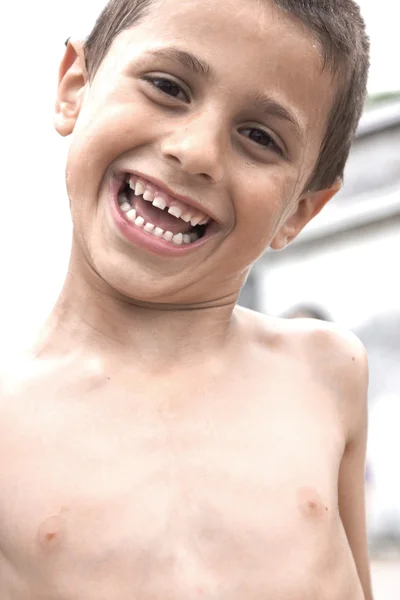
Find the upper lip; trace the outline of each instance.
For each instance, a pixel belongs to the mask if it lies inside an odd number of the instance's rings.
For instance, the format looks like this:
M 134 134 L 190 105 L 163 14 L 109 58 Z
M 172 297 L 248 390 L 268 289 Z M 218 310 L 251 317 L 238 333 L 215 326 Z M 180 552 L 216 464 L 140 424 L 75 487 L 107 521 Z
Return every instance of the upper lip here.
M 126 174 L 134 176 L 149 182 L 158 188 L 163 192 L 169 196 L 181 202 L 190 206 L 209 217 L 216 222 L 220 221 L 215 215 L 201 204 L 194 199 L 185 195 L 177 193 L 160 180 L 156 178 L 142 173 L 138 171 L 128 171 L 123 172 Z

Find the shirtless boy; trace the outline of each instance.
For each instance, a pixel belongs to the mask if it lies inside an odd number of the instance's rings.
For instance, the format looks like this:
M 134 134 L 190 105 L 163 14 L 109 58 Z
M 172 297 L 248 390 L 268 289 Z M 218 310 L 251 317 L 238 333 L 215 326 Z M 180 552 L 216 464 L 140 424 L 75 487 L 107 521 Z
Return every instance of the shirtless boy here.
M 42 333 L 29 352 L 15 360 L 3 378 L 0 407 L 0 599 L 9 600 L 371 600 L 364 513 L 367 366 L 364 350 L 356 339 L 331 324 L 305 319 L 289 321 L 265 317 L 234 306 L 250 266 L 266 248 L 283 249 L 338 191 L 348 150 L 363 104 L 368 66 L 368 44 L 356 5 L 350 0 L 153 0 L 113 0 L 85 44 L 70 40 L 61 66 L 56 111 L 56 129 L 63 136 L 71 135 L 67 180 L 74 230 L 70 267 L 61 296 Z

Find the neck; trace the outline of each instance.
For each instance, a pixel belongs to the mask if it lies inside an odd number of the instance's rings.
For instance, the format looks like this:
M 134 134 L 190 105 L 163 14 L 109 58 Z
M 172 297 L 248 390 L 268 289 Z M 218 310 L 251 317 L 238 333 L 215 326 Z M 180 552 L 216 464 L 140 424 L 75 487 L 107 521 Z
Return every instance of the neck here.
M 207 303 L 187 305 L 170 305 L 142 303 L 119 295 L 113 290 L 95 273 L 71 260 L 65 283 L 59 298 L 45 326 L 35 353 L 52 357 L 71 354 L 82 356 L 103 356 L 112 355 L 115 359 L 119 356 L 151 363 L 158 359 L 167 363 L 224 347 L 234 328 L 233 312 L 237 296 L 224 298 Z

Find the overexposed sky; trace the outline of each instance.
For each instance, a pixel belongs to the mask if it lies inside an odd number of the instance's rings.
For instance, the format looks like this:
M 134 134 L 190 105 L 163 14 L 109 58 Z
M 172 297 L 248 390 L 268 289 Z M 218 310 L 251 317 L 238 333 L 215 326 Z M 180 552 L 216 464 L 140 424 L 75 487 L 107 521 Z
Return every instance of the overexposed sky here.
M 400 54 L 399 31 L 400 6 L 397 0 L 358 0 L 367 23 L 367 27 L 371 38 L 371 49 L 372 59 L 370 77 L 370 91 L 373 93 L 391 90 L 400 90 L 400 70 L 398 62 Z

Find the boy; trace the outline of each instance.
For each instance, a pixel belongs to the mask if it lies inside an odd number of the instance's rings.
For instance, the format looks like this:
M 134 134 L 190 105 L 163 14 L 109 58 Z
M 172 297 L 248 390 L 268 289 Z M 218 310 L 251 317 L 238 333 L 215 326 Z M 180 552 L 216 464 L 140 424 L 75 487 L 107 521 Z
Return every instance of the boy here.
M 367 412 L 366 406 L 367 372 L 365 353 L 357 340 L 329 324 L 307 320 L 288 321 L 264 317 L 234 306 L 251 265 L 267 246 L 282 250 L 338 191 L 351 139 L 362 109 L 368 66 L 368 44 L 359 12 L 352 0 L 223 0 L 112 0 L 85 44 L 70 41 L 62 63 L 56 108 L 56 130 L 63 136 L 72 135 L 67 168 L 67 183 L 74 228 L 70 266 L 63 290 L 39 340 L 4 374 L 1 399 L 0 600 L 128 600 L 169 599 L 371 600 L 365 529 L 363 484 Z

